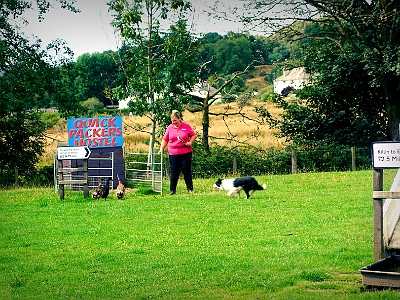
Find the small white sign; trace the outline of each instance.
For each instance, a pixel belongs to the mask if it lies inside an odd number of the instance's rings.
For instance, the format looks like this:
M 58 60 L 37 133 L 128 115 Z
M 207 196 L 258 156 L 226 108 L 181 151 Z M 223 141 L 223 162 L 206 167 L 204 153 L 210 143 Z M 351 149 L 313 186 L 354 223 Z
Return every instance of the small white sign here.
M 65 159 L 88 159 L 91 153 L 91 150 L 87 147 L 61 147 L 57 148 L 58 155 L 58 159 L 60 160 Z
M 373 168 L 379 169 L 384 168 L 400 168 L 400 142 L 376 142 L 372 144 L 372 158 Z

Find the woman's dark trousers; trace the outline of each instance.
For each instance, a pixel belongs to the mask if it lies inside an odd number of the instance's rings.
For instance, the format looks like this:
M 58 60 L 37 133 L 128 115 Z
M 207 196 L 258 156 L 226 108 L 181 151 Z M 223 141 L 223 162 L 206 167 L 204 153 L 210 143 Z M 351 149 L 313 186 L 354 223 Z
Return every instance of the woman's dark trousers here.
M 192 156 L 192 152 L 184 154 L 178 155 L 169 155 L 170 165 L 170 192 L 176 192 L 176 189 L 181 170 L 182 171 L 187 190 L 192 192 L 193 188 L 193 183 L 191 169 Z

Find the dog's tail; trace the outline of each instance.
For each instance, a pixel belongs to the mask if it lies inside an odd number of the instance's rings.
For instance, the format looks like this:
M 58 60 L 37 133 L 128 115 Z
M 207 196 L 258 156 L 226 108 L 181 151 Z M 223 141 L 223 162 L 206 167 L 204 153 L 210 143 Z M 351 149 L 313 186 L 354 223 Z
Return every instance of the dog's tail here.
M 262 186 L 258 184 L 256 186 L 255 190 L 265 190 L 267 186 L 266 186 L 265 182 Z

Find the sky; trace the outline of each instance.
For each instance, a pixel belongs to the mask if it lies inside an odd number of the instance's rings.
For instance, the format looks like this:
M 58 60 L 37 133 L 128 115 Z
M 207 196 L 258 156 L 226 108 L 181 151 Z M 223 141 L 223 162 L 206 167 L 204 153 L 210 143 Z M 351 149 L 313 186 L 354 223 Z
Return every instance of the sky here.
M 114 34 L 114 30 L 110 24 L 112 17 L 108 11 L 107 0 L 78 0 L 74 6 L 82 11 L 76 14 L 61 8 L 54 8 L 44 15 L 45 19 L 41 22 L 38 22 L 35 16 L 35 12 L 31 12 L 28 16 L 29 24 L 23 31 L 28 34 L 34 34 L 42 40 L 43 45 L 47 45 L 53 40 L 57 38 L 65 40 L 74 53 L 74 58 L 86 53 L 102 52 L 108 50 L 116 50 L 121 46 L 121 41 L 118 36 Z M 209 0 L 191 0 L 192 4 L 195 9 L 194 15 L 188 22 L 194 21 L 196 31 L 204 33 L 209 32 L 217 32 L 222 35 L 230 31 L 238 32 L 242 29 L 241 24 L 228 21 L 219 21 L 214 19 L 210 19 L 203 11 L 207 6 L 213 6 L 215 1 Z M 242 4 L 244 0 L 219 0 L 227 6 L 238 6 Z

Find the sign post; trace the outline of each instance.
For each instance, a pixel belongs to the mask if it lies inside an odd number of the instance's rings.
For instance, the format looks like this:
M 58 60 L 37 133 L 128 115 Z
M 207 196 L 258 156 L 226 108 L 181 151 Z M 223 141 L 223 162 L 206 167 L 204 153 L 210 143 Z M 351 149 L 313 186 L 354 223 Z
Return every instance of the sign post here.
M 372 154 L 373 176 L 373 193 L 374 225 L 374 261 L 376 262 L 385 257 L 385 249 L 383 232 L 384 228 L 383 223 L 383 199 L 387 198 L 387 192 L 383 192 L 383 169 L 388 168 L 400 168 L 400 142 L 386 141 L 388 142 L 376 142 L 372 144 Z
M 85 146 L 83 147 L 57 147 L 58 165 L 58 179 L 60 195 L 60 199 L 64 199 L 64 184 L 84 184 L 84 197 L 89 197 L 88 180 L 88 159 L 91 153 L 90 148 Z M 83 167 L 73 168 L 64 168 L 62 160 L 69 160 L 72 159 L 83 159 Z M 64 171 L 73 172 L 83 172 L 84 180 L 64 180 Z

